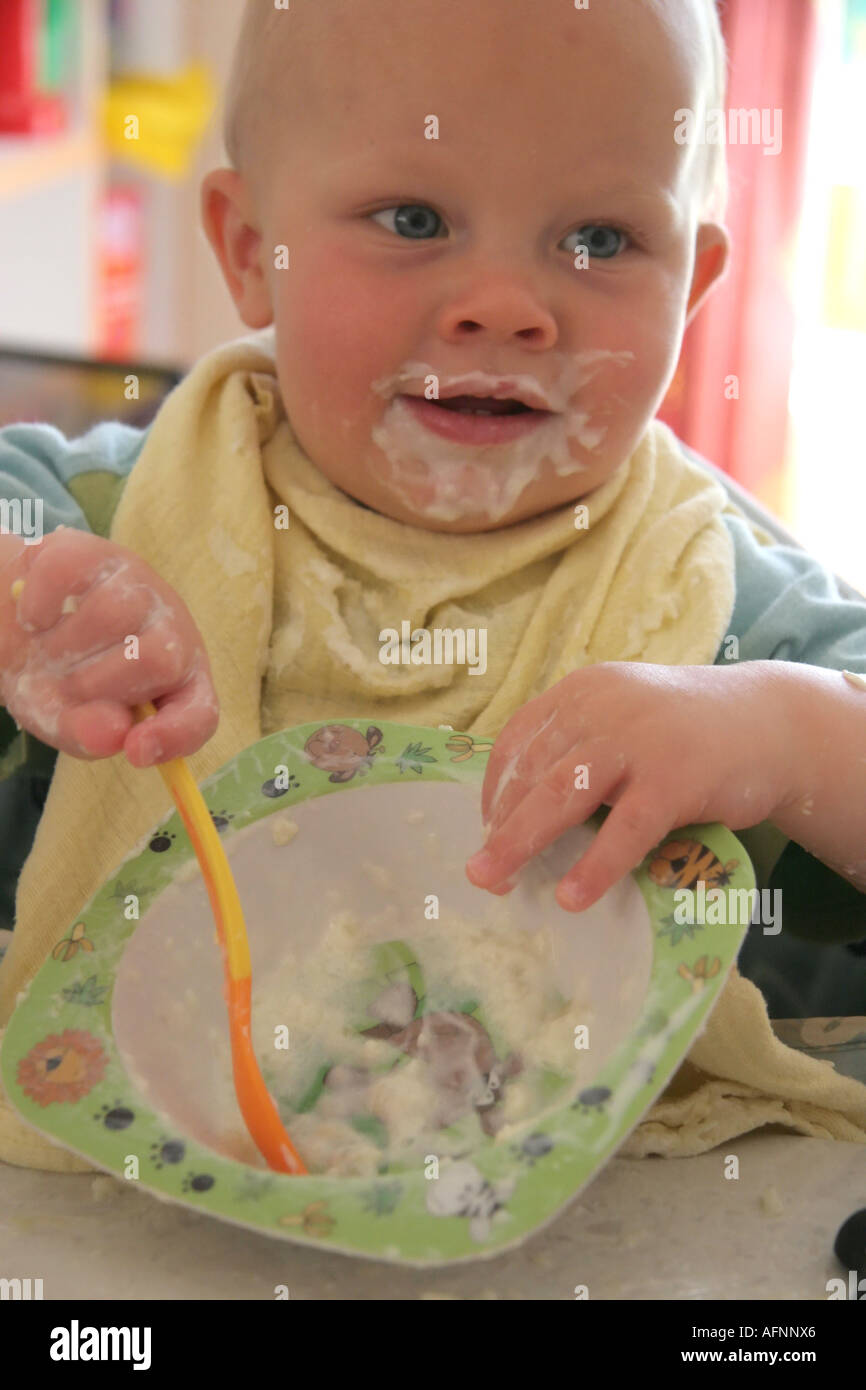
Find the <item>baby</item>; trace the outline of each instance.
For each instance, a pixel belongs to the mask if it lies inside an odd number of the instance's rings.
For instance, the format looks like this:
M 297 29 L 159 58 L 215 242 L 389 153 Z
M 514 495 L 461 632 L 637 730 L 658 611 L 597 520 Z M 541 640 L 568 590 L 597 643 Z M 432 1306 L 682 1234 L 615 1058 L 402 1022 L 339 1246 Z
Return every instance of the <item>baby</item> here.
M 432 546 L 446 570 L 468 536 L 482 565 L 494 551 L 514 561 L 483 590 L 491 622 L 510 603 L 529 633 L 536 600 L 559 611 L 563 654 L 579 615 L 587 634 L 603 633 L 606 615 L 580 609 L 601 574 L 623 571 L 624 609 L 641 598 L 643 556 L 677 548 L 684 486 L 720 494 L 653 421 L 677 364 L 684 329 L 725 269 L 724 162 L 720 147 L 675 140 L 676 113 L 722 105 L 725 61 L 712 0 L 434 0 L 252 2 L 244 20 L 228 104 L 226 140 L 233 166 L 209 173 L 202 190 L 203 224 L 244 324 L 274 331 L 274 375 L 298 448 L 347 506 L 381 523 L 383 584 L 388 544 Z M 531 857 L 604 805 L 612 808 L 590 848 L 557 885 L 560 906 L 577 912 L 593 903 L 677 826 L 719 820 L 735 830 L 767 822 L 862 893 L 866 892 L 866 681 L 866 607 L 840 601 L 831 578 L 811 560 L 765 546 L 717 499 L 669 564 L 679 587 L 659 608 L 655 627 L 702 619 L 715 601 L 709 570 L 687 569 L 709 538 L 732 567 L 733 593 L 709 648 L 612 637 L 554 676 L 538 673 L 531 699 L 500 664 L 498 692 L 512 707 L 486 727 L 497 733 L 482 792 L 487 842 L 467 863 L 472 883 L 501 894 Z M 16 535 L 0 535 L 0 699 L 21 727 L 75 759 L 125 758 L 137 769 L 196 752 L 215 734 L 221 717 L 208 654 L 215 633 L 199 630 L 182 594 L 130 548 L 68 526 L 32 546 Z M 555 588 L 555 562 L 574 549 L 584 558 L 580 592 Z M 639 504 L 641 520 L 614 554 L 612 518 Z M 27 437 L 21 429 L 0 457 L 6 476 L 15 478 Z M 739 660 L 713 656 L 727 632 L 740 635 Z M 556 527 L 556 538 L 520 568 L 518 558 Z M 158 714 L 136 724 L 134 707 L 153 700 Z M 389 717 L 413 721 L 397 698 Z M 430 609 L 437 600 L 436 570 L 430 571 Z M 138 637 L 137 660 L 127 660 L 130 635 Z

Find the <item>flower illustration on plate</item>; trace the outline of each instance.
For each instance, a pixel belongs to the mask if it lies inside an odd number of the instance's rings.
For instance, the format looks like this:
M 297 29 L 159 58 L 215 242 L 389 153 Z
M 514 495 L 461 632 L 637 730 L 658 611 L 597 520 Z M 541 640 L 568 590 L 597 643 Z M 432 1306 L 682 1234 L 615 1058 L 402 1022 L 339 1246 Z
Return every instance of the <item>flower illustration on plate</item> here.
M 24 1092 L 42 1106 L 57 1102 L 74 1102 L 87 1095 L 102 1079 L 106 1068 L 107 1058 L 101 1042 L 88 1032 L 81 1030 L 66 1030 L 60 1034 L 52 1034 L 35 1045 L 19 1063 L 17 1075 L 18 1082 Z

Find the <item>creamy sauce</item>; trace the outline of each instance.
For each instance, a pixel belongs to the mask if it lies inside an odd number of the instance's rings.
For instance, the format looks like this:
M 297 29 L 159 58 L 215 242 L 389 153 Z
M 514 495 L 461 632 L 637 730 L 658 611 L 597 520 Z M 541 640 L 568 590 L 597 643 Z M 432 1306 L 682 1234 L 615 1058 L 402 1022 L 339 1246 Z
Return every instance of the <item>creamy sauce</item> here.
M 652 938 L 640 893 L 627 879 L 578 920 L 555 903 L 556 881 L 593 836 L 580 826 L 531 861 L 508 900 L 475 889 L 465 875 L 465 859 L 480 844 L 479 788 L 469 784 L 428 782 L 360 787 L 306 800 L 225 837 L 250 941 L 253 970 L 252 1037 L 264 1077 L 289 1133 L 311 1171 L 357 1177 L 419 1165 L 426 1156 L 467 1154 L 484 1145 L 504 1143 L 578 1086 L 588 1085 L 637 1016 L 649 974 Z M 144 914 L 123 953 L 113 992 L 114 1033 L 127 1067 L 165 1118 L 166 1134 L 188 1135 L 243 1162 L 263 1165 L 244 1130 L 234 1092 L 221 966 L 207 894 L 200 875 L 183 868 Z M 578 1024 L 591 1030 L 588 1051 L 574 1045 Z M 303 779 L 311 772 L 299 760 L 294 768 Z M 292 826 L 288 842 L 277 824 Z

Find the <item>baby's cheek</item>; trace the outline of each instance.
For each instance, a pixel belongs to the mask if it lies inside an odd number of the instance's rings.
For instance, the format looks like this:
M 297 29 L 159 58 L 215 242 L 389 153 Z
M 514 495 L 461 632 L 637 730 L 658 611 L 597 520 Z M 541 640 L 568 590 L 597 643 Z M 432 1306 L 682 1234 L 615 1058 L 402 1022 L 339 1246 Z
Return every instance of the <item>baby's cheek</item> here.
M 636 430 L 639 437 L 649 420 L 653 418 L 665 396 L 676 367 L 678 356 L 678 344 L 674 344 L 666 335 L 644 326 L 632 336 L 631 350 L 633 359 L 618 381 L 608 381 L 604 401 L 599 402 L 602 414 L 610 423 L 609 437 L 623 440 L 630 439 Z
M 417 332 L 417 304 L 411 301 L 408 284 L 383 285 L 379 276 L 372 276 L 368 268 L 331 249 L 316 247 L 308 257 L 304 247 L 303 266 L 293 280 L 289 271 L 276 306 L 279 379 L 282 393 L 296 435 L 310 457 L 338 485 L 356 472 L 358 457 L 369 448 L 372 429 L 382 412 L 383 400 L 372 389 L 373 382 L 393 374 L 406 358 L 413 356 Z
M 286 271 L 277 303 L 279 337 L 289 352 L 295 370 L 306 377 L 308 389 L 322 397 L 325 386 L 338 399 L 343 392 L 356 393 L 361 389 L 368 391 L 382 361 L 389 370 L 395 353 L 401 352 L 401 313 L 397 296 L 383 286 L 380 279 L 328 244 L 310 249 L 305 245 L 297 273 Z
M 336 350 L 336 325 L 342 323 L 342 315 L 333 287 L 326 279 L 287 272 L 284 282 L 285 288 L 275 304 L 275 318 L 279 366 L 292 394 L 303 397 L 318 396 L 339 388 L 342 378 L 342 353 Z

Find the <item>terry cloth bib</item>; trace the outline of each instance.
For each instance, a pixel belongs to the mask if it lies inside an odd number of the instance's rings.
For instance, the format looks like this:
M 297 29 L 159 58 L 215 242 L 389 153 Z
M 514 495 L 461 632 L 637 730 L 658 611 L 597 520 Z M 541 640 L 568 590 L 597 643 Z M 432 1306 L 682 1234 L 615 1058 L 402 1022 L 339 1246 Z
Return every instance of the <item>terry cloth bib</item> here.
M 684 457 L 672 432 L 654 421 L 630 459 L 587 499 L 588 527 L 576 530 L 573 504 L 498 531 L 466 536 L 428 532 L 367 510 L 333 486 L 301 449 L 282 405 L 275 376 L 272 333 L 268 331 L 223 346 L 202 359 L 164 402 L 121 497 L 110 538 L 140 555 L 184 598 L 205 640 L 222 712 L 217 733 L 189 762 L 199 782 L 257 739 L 296 723 L 358 716 L 433 725 L 494 738 L 515 711 L 575 669 L 605 661 L 711 664 L 727 631 L 734 604 L 734 549 L 721 513 L 731 507 L 721 486 Z M 772 1033 L 761 994 L 735 970 L 689 1059 L 622 1152 L 694 1154 L 764 1123 L 781 1122 L 805 1134 L 866 1141 L 866 1087 L 781 1044 Z M 19 881 L 15 933 L 0 970 L 0 1026 L 5 1025 L 22 990 L 101 884 L 173 807 L 162 779 L 132 769 L 121 755 L 95 764 L 60 754 L 34 845 Z M 378 634 L 408 619 L 413 629 L 487 629 L 487 665 L 482 674 L 463 664 L 384 666 L 378 659 Z M 27 1166 L 79 1172 L 91 1167 L 24 1126 L 0 1095 L 0 1158 Z M 288 506 L 289 529 L 275 527 L 275 507 Z

